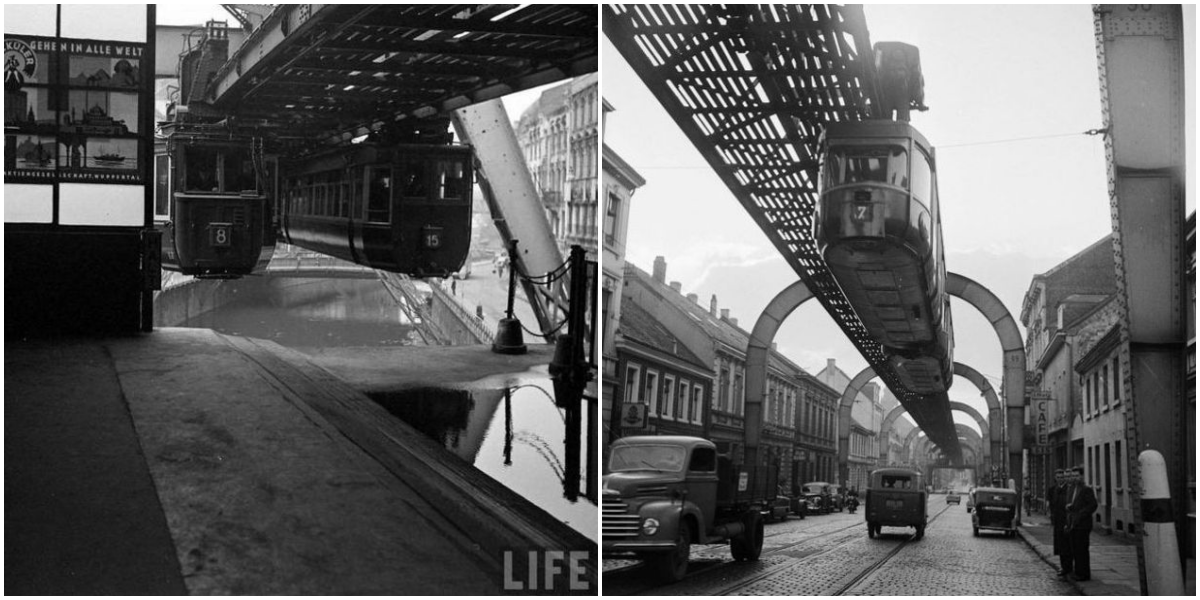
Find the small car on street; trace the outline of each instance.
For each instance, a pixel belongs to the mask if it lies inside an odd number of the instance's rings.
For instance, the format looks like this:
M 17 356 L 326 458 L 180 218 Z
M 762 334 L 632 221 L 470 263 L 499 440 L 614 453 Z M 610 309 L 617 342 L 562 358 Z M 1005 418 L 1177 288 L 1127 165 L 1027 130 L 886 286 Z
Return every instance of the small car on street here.
M 957 505 L 961 503 L 961 497 L 957 491 L 949 491 L 946 496 L 946 505 L 953 504 Z
M 993 530 L 1003 532 L 1005 536 L 1010 537 L 1014 536 L 1016 532 L 1017 508 L 1017 495 L 1014 490 L 1003 488 L 982 487 L 975 490 L 975 506 L 972 515 L 973 534 L 978 537 L 980 530 Z
M 916 529 L 915 539 L 922 539 L 927 523 L 927 493 L 921 480 L 923 475 L 918 471 L 900 468 L 881 468 L 871 472 L 865 499 L 865 518 L 868 529 L 868 537 L 874 538 L 880 534 L 882 527 L 912 527 Z

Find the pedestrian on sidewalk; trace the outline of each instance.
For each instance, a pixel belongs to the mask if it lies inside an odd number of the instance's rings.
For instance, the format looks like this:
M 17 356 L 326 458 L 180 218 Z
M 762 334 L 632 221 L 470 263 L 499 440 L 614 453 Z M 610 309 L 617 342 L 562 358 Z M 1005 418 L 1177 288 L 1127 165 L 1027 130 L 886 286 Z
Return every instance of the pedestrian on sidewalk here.
M 1066 481 L 1066 472 L 1062 468 L 1055 470 L 1055 483 L 1048 487 L 1046 494 L 1053 532 L 1053 554 L 1060 556 L 1060 569 L 1058 573 L 1060 578 L 1066 578 L 1073 572 L 1074 566 L 1071 556 L 1069 538 L 1065 529 L 1067 494 L 1069 490 Z
M 1090 581 L 1090 536 L 1093 526 L 1093 516 L 1097 509 L 1098 505 L 1094 491 L 1084 483 L 1083 468 L 1076 466 L 1072 471 L 1071 477 L 1072 489 L 1070 499 L 1066 507 L 1067 519 L 1067 529 L 1069 533 L 1070 549 L 1074 565 L 1074 580 L 1079 581 Z

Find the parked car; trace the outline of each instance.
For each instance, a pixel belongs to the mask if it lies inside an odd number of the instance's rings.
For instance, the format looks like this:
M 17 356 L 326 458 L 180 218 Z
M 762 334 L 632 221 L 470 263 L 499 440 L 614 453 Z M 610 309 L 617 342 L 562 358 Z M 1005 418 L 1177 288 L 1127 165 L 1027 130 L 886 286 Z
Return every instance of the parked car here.
M 802 494 L 789 497 L 792 513 L 796 515 L 801 519 L 805 519 L 809 511 L 806 497 Z
M 961 501 L 961 496 L 955 491 L 951 491 L 946 494 L 946 501 L 947 505 L 952 504 L 958 505 Z
M 834 510 L 842 510 L 841 500 L 838 491 L 838 486 L 824 482 L 817 481 L 803 484 L 803 490 L 805 495 L 816 494 L 821 497 L 820 505 L 822 513 L 828 513 Z
M 1018 511 L 1018 499 L 1015 490 L 1003 488 L 985 488 L 975 490 L 976 509 L 972 515 L 973 534 L 978 537 L 980 530 L 993 530 L 1002 532 L 1005 536 L 1012 537 L 1016 535 L 1016 530 Z
M 766 522 L 782 521 L 786 521 L 791 510 L 791 500 L 786 496 L 780 495 L 773 499 L 763 506 L 762 515 Z
M 822 494 L 816 493 L 806 493 L 804 495 L 806 506 L 806 510 L 807 514 L 827 514 L 830 512 Z

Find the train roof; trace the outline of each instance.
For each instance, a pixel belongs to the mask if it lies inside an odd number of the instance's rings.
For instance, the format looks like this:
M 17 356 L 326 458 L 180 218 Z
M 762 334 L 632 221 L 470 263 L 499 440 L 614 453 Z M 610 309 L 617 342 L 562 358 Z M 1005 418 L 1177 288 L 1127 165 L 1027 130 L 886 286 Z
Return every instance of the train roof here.
M 857 121 L 833 122 L 827 124 L 824 134 L 826 141 L 830 138 L 883 138 L 910 137 L 926 148 L 932 147 L 924 136 L 908 122 L 878 119 Z

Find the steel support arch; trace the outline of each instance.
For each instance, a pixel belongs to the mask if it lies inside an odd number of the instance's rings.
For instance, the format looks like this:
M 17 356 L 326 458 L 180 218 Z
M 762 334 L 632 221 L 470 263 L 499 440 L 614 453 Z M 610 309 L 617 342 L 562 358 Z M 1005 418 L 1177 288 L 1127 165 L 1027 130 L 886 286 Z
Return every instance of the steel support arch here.
M 1007 477 L 1016 480 L 1018 496 L 1023 488 L 1023 468 L 1022 461 L 1025 402 L 1026 357 L 1023 339 L 1014 318 L 995 294 L 977 282 L 956 273 L 948 272 L 946 284 L 948 293 L 972 305 L 991 323 L 999 338 L 1003 355 L 1003 373 L 1002 394 L 1005 400 L 1006 426 L 1005 430 L 1008 434 Z
M 762 406 L 766 392 L 768 358 L 773 340 L 781 324 L 794 310 L 814 296 L 802 281 L 796 281 L 777 294 L 759 316 L 751 333 L 746 352 L 746 380 L 745 403 L 746 442 L 745 451 L 746 464 L 756 465 L 758 460 L 757 451 L 760 439 L 762 423 Z
M 995 423 L 987 421 L 973 406 L 957 401 L 951 401 L 950 406 L 952 412 L 956 410 L 964 413 L 973 418 L 979 426 L 981 432 L 986 431 L 990 432 Z M 897 405 L 885 416 L 879 435 L 886 440 L 890 437 L 890 433 L 896 420 L 907 411 L 903 405 Z M 990 445 L 983 445 L 980 454 L 986 462 L 991 456 Z M 880 458 L 885 460 L 889 449 L 887 443 L 881 446 Z

